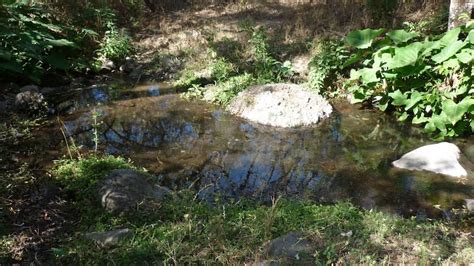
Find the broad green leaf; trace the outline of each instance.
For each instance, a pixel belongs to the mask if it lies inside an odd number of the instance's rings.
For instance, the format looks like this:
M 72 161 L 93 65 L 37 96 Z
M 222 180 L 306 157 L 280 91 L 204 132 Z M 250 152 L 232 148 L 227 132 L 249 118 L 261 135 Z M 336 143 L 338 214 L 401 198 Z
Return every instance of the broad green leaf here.
M 461 62 L 465 64 L 469 64 L 473 59 L 474 61 L 474 51 L 471 49 L 463 49 L 457 54 L 456 55 L 457 59 Z
M 70 41 L 66 39 L 45 39 L 46 42 L 51 45 L 56 46 L 60 46 L 75 47 L 75 43 Z
M 345 68 L 355 63 L 360 61 L 362 58 L 362 54 L 358 53 L 354 54 L 352 54 L 345 62 L 342 67 L 343 68 Z
M 412 121 L 413 124 L 421 124 L 427 122 L 429 119 L 424 116 L 424 114 L 420 114 L 422 115 L 413 118 Z
M 408 32 L 404 30 L 395 30 L 388 33 L 387 34 L 390 38 L 396 44 L 404 43 L 414 38 L 419 36 L 419 34 L 417 33 L 412 32 Z
M 405 109 L 408 110 L 412 108 L 414 106 L 420 101 L 423 99 L 423 95 L 419 92 L 417 91 L 413 91 L 410 96 L 410 98 L 407 102 Z
M 432 59 L 434 62 L 439 64 L 455 55 L 458 51 L 464 47 L 467 43 L 466 43 L 462 41 L 455 41 L 455 42 L 444 48 L 441 52 L 436 55 L 433 56 Z
M 474 44 L 474 29 L 470 31 L 466 39 L 468 41 L 472 44 Z
M 474 103 L 474 98 L 468 97 L 466 97 L 460 102 L 456 104 L 453 100 L 449 99 L 446 100 L 442 102 L 442 112 L 444 113 L 451 124 L 454 125 L 459 121 L 461 120 L 464 115 Z
M 374 56 L 374 62 L 373 67 L 375 68 L 379 68 L 387 64 L 393 60 L 393 58 L 391 54 L 389 53 L 382 53 Z
M 358 71 L 354 69 L 351 69 L 350 74 L 350 80 L 359 80 L 361 75 L 362 74 Z
M 441 49 L 442 45 L 441 45 L 440 41 L 425 41 L 424 43 L 423 41 L 422 53 L 421 51 L 420 57 L 424 57 L 431 54 L 432 51 L 435 50 Z
M 407 112 L 403 112 L 398 118 L 398 122 L 399 121 L 403 122 L 404 121 L 408 118 L 408 114 Z
M 399 90 L 397 90 L 388 94 L 390 98 L 394 99 L 393 100 L 392 104 L 396 106 L 401 106 L 406 105 L 408 99 L 407 99 L 406 95 L 405 95 Z
M 411 44 L 404 47 L 398 48 L 395 49 L 395 54 L 392 61 L 388 64 L 388 69 L 392 69 L 399 68 L 411 65 L 413 65 L 417 62 L 420 50 L 421 50 L 422 46 L 421 42 L 416 42 Z
M 354 31 L 350 33 L 349 33 L 346 39 L 346 40 L 351 46 L 356 48 L 359 49 L 365 49 L 371 47 L 372 44 L 376 37 L 380 36 L 384 31 L 384 29 L 366 29 L 362 30 Z
M 442 65 L 444 69 L 451 71 L 459 68 L 460 64 L 459 65 L 459 60 L 456 58 L 452 58 L 443 62 Z
M 441 115 L 434 115 L 430 118 L 428 122 L 425 126 L 425 130 L 429 132 L 434 132 L 437 130 L 441 131 L 442 136 L 443 135 L 446 135 L 447 131 L 446 126 L 446 124 L 448 121 L 445 114 L 443 113 L 439 114 Z
M 368 68 L 364 68 L 357 71 L 360 73 L 360 77 L 361 81 L 365 84 L 369 84 L 374 82 L 378 82 L 379 80 L 379 78 L 377 76 L 377 71 L 376 69 Z
M 452 44 L 457 41 L 461 31 L 462 30 L 458 27 L 451 30 L 444 34 L 442 38 L 439 40 L 440 44 L 444 46 L 448 46 Z
M 473 121 L 472 120 L 470 124 L 471 130 L 473 133 L 474 131 L 474 120 Z
M 466 29 L 471 30 L 474 28 L 474 20 L 470 20 L 470 21 L 466 23 Z

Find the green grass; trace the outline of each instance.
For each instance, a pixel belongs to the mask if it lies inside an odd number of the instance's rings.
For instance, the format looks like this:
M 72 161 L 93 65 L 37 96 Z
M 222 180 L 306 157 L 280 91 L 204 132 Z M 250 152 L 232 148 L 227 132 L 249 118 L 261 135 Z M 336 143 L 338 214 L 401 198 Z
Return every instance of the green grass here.
M 69 238 L 61 239 L 52 250 L 57 263 L 136 265 L 165 263 L 174 264 L 240 264 L 258 259 L 266 259 L 265 246 L 270 240 L 292 231 L 302 232 L 316 244 L 317 250 L 312 257 L 316 263 L 436 263 L 440 262 L 469 263 L 474 256 L 474 251 L 467 234 L 457 227 L 473 221 L 458 219 L 450 223 L 441 221 L 433 222 L 418 222 L 414 219 L 406 219 L 380 212 L 362 210 L 346 202 L 329 205 L 322 205 L 310 202 L 280 199 L 268 205 L 248 200 L 221 202 L 218 197 L 213 205 L 196 200 L 195 192 L 185 190 L 177 193 L 176 197 L 165 202 L 152 211 L 134 213 L 133 215 L 117 217 L 103 213 L 97 205 L 80 206 L 82 215 L 81 221 Z M 102 158 L 94 157 L 87 159 L 60 162 L 54 173 L 63 184 L 72 190 L 90 186 L 91 182 L 73 184 L 77 180 L 99 180 L 109 171 L 114 168 L 133 167 L 126 160 L 109 157 Z M 134 230 L 135 237 L 107 250 L 81 239 L 81 234 L 86 232 L 110 230 L 119 228 L 129 228 Z M 472 219 L 467 216 L 460 215 L 464 219 Z M 83 190 L 74 192 L 81 194 Z

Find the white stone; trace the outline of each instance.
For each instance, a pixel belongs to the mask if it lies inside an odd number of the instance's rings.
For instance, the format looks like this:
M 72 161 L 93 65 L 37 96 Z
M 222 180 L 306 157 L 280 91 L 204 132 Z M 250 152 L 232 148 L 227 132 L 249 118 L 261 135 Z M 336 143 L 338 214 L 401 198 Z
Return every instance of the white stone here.
M 234 114 L 254 122 L 272 126 L 283 127 L 290 127 L 305 126 L 317 123 L 331 114 L 332 110 L 332 106 L 320 95 L 315 92 L 306 90 L 300 86 L 293 84 L 269 84 L 265 85 L 253 86 L 238 94 L 230 103 L 227 110 Z
M 451 143 L 443 142 L 437 144 L 427 145 L 414 150 L 404 155 L 398 160 L 391 163 L 396 167 L 411 170 L 424 170 L 446 175 L 456 177 L 460 177 L 467 176 L 467 172 L 460 164 L 458 160 L 460 155 L 460 151 L 458 147 Z

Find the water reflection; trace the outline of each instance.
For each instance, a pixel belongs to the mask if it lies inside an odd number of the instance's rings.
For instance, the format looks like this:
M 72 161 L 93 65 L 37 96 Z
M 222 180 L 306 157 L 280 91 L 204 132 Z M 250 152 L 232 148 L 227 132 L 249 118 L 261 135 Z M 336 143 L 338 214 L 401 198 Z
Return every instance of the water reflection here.
M 204 199 L 211 199 L 218 193 L 227 197 L 252 197 L 267 200 L 276 195 L 282 194 L 293 197 L 305 198 L 326 202 L 349 200 L 366 208 L 378 208 L 408 215 L 421 214 L 431 216 L 437 210 L 431 206 L 438 203 L 445 208 L 455 206 L 464 198 L 472 197 L 474 190 L 472 179 L 465 184 L 457 183 L 442 176 L 420 172 L 408 172 L 391 169 L 390 162 L 412 148 L 428 143 L 415 129 L 407 129 L 385 116 L 373 111 L 361 110 L 344 103 L 335 104 L 336 114 L 316 128 L 288 129 L 276 129 L 250 123 L 231 116 L 218 108 L 199 102 L 185 102 L 176 94 L 164 93 L 160 87 L 153 85 L 112 93 L 107 89 L 94 89 L 77 99 L 84 106 L 96 105 L 95 110 L 101 113 L 100 143 L 105 152 L 127 156 L 150 170 L 163 176 L 165 185 L 173 187 L 194 186 L 199 192 L 199 196 Z M 92 148 L 92 110 L 86 108 L 64 119 L 67 133 L 81 145 Z

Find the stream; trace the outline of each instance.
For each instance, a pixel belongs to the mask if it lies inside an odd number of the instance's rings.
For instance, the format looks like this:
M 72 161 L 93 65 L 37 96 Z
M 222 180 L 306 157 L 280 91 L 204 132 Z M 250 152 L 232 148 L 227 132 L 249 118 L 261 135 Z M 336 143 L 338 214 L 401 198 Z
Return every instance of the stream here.
M 324 203 L 346 200 L 364 208 L 381 210 L 406 216 L 429 217 L 449 217 L 449 209 L 462 207 L 463 199 L 474 197 L 473 162 L 463 155 L 462 161 L 470 170 L 468 178 L 461 180 L 426 172 L 406 171 L 392 168 L 391 163 L 405 153 L 420 146 L 433 143 L 420 129 L 403 124 L 380 112 L 361 108 L 342 101 L 332 103 L 335 110 L 331 117 L 317 126 L 293 129 L 281 129 L 255 124 L 230 115 L 221 108 L 201 101 L 190 102 L 181 98 L 178 92 L 165 83 L 134 86 L 118 86 L 98 85 L 82 91 L 68 101 L 68 114 L 61 116 L 65 134 L 73 139 L 75 144 L 89 150 L 94 149 L 94 112 L 97 118 L 99 150 L 111 154 L 124 156 L 158 176 L 160 183 L 174 189 L 185 188 L 195 188 L 200 199 L 212 201 L 216 195 L 229 198 L 247 197 L 265 201 L 279 195 Z M 67 154 L 66 146 L 58 122 L 41 131 L 47 145 L 45 153 L 56 157 Z M 473 136 L 455 141 L 461 149 L 474 146 Z

